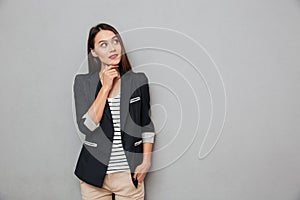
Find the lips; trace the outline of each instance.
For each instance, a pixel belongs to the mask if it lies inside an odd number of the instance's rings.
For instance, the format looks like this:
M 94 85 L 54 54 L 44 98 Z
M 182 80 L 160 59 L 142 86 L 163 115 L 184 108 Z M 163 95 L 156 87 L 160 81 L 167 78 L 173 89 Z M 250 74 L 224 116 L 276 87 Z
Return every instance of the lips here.
M 117 54 L 114 54 L 108 57 L 111 59 L 114 59 L 119 55 Z

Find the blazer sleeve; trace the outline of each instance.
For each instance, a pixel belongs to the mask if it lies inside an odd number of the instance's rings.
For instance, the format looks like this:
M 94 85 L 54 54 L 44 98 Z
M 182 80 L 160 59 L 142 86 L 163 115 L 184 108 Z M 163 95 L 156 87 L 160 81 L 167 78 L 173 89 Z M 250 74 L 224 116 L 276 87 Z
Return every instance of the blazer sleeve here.
M 154 125 L 151 119 L 150 97 L 149 90 L 148 79 L 147 77 L 144 73 L 140 73 L 142 74 L 142 81 L 141 92 L 142 96 L 141 115 L 141 125 L 142 133 L 143 143 L 150 142 L 148 143 L 152 143 L 154 142 L 155 130 Z
M 88 110 L 91 105 L 89 105 L 89 101 L 88 101 L 86 92 L 84 92 L 88 89 L 84 89 L 84 77 L 81 75 L 76 75 L 73 88 L 74 94 L 75 103 L 76 117 L 76 121 L 79 129 L 82 134 L 88 135 L 93 134 L 97 128 L 100 126 L 98 125 L 91 128 L 91 126 L 87 126 L 91 123 L 88 123 L 87 115 L 86 115 Z

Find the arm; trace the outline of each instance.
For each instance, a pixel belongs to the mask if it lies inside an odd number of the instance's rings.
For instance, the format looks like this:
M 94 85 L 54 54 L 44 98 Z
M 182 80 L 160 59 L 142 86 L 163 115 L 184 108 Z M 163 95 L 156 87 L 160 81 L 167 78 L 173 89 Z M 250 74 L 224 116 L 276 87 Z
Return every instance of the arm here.
M 103 86 L 103 90 L 102 87 L 97 97 L 92 105 L 89 104 L 87 100 L 87 95 L 85 91 L 84 84 L 81 75 L 77 75 L 75 78 L 73 89 L 74 90 L 74 94 L 76 113 L 76 119 L 78 127 L 81 132 L 86 135 L 92 134 L 95 129 L 99 126 L 99 121 L 101 120 L 106 100 L 107 91 Z M 97 112 L 93 112 L 93 110 L 97 110 Z M 93 124 L 94 123 L 94 127 L 92 126 Z M 95 124 L 98 124 L 97 127 Z M 102 107 L 102 112 L 101 110 Z M 92 114 L 95 113 L 94 115 Z
M 142 73 L 143 78 L 142 87 L 141 85 L 142 99 L 141 122 L 142 128 L 143 148 L 143 163 L 147 163 L 151 164 L 151 155 L 153 143 L 154 143 L 155 131 L 154 125 L 151 119 L 150 97 L 149 90 L 148 79 L 144 73 Z
M 134 178 L 138 178 L 138 182 L 143 182 L 144 179 L 151 165 L 151 157 L 154 140 L 155 134 L 155 128 L 150 116 L 151 115 L 150 104 L 150 100 L 149 89 L 148 80 L 145 74 L 143 73 L 142 72 L 143 78 L 143 80 L 141 88 L 142 98 L 141 122 L 142 135 L 143 141 L 143 160 L 141 165 L 137 166 L 136 170 L 135 171 Z
M 102 86 L 95 100 L 91 106 L 88 111 L 83 117 L 83 118 L 87 118 L 86 119 L 84 124 L 92 131 L 99 127 L 99 122 L 101 121 L 103 114 L 107 98 L 109 93 L 109 88 Z
M 143 143 L 143 160 L 142 164 L 143 163 L 149 167 L 150 169 L 151 163 L 151 158 L 153 143 Z

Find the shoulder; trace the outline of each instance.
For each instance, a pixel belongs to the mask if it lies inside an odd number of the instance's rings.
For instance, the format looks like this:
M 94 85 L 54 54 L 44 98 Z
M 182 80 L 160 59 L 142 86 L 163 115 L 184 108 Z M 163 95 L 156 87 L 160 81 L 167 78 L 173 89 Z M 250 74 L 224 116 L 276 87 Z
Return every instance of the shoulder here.
M 134 77 L 136 81 L 142 84 L 144 84 L 148 83 L 148 78 L 144 72 L 134 72 L 135 76 L 134 74 L 135 77 Z
M 86 80 L 88 80 L 91 76 L 91 74 L 77 74 L 77 76 L 76 74 L 74 78 L 75 82 L 80 82 Z
M 143 72 L 135 72 L 132 70 L 127 71 L 122 77 L 125 79 L 123 80 L 126 80 L 128 79 L 134 81 L 135 83 L 141 85 L 139 84 L 144 84 L 148 82 L 148 79 L 145 73 Z
M 80 84 L 88 82 L 88 81 L 96 79 L 98 75 L 98 72 L 96 71 L 92 73 L 80 74 L 76 74 L 74 78 L 74 84 Z
M 89 74 L 76 74 L 73 80 L 73 85 L 74 91 L 82 91 L 80 92 L 87 90 L 90 85 L 91 80 L 92 80 L 96 79 L 92 77 L 94 77 L 98 75 L 99 74 L 91 73 Z

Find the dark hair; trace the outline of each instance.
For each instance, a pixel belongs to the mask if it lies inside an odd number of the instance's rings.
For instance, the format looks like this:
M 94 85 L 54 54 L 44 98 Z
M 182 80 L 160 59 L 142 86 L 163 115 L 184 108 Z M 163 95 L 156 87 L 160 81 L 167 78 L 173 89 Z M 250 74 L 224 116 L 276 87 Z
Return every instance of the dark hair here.
M 118 32 L 115 28 L 108 24 L 104 23 L 101 23 L 95 26 L 90 29 L 88 38 L 87 47 L 88 61 L 89 69 L 89 73 L 91 73 L 99 69 L 100 66 L 101 68 L 101 61 L 98 57 L 94 57 L 91 53 L 91 49 L 94 49 L 94 41 L 96 34 L 102 30 L 109 30 L 116 34 L 120 42 L 122 51 L 121 53 L 122 53 L 120 62 L 119 67 L 120 74 L 121 76 L 128 71 L 132 69 L 124 47 L 123 42 Z

